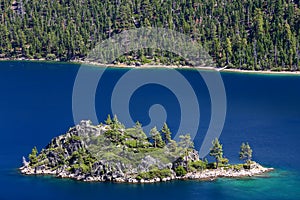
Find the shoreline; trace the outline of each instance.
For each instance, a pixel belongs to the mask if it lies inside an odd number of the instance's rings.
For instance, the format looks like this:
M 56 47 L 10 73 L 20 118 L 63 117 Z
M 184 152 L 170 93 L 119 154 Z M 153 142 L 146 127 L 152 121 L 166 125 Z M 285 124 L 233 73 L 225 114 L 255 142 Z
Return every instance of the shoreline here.
M 122 64 L 105 64 L 80 60 L 63 61 L 55 60 L 47 60 L 43 58 L 41 59 L 21 59 L 2 58 L 1 57 L 0 62 L 18 61 L 31 62 L 51 63 L 64 64 L 74 64 L 90 66 L 96 67 L 109 68 L 114 68 L 135 69 L 185 69 L 194 70 L 213 71 L 229 73 L 243 73 L 248 74 L 277 75 L 300 75 L 300 71 L 280 71 L 262 70 L 258 71 L 254 70 L 247 70 L 228 68 L 203 67 L 201 66 L 196 67 L 190 66 L 165 65 L 157 64 L 147 64 L 139 66 Z
M 238 178 L 255 177 L 274 171 L 274 168 L 266 168 L 255 162 L 252 163 L 250 169 L 246 169 L 236 170 L 232 168 L 227 168 L 223 167 L 216 169 L 206 169 L 202 171 L 189 172 L 185 175 L 180 177 L 173 175 L 169 177 L 162 178 L 144 179 L 139 180 L 134 177 L 120 177 L 105 179 L 107 178 L 102 176 L 82 175 L 78 175 L 71 173 L 64 169 L 57 169 L 52 171 L 50 170 L 44 170 L 33 168 L 29 166 L 23 166 L 19 168 L 20 173 L 24 175 L 50 175 L 57 178 L 68 178 L 74 180 L 86 182 L 101 182 L 124 183 L 143 184 L 152 183 L 167 182 L 175 180 L 192 180 L 207 181 L 211 181 L 215 180 L 219 178 Z

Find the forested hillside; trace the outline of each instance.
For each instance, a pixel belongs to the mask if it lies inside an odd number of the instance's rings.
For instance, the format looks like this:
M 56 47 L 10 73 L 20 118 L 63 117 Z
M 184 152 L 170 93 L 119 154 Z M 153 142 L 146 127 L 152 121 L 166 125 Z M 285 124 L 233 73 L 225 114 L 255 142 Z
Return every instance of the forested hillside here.
M 172 29 L 189 35 L 207 49 L 219 67 L 228 66 L 234 68 L 249 69 L 300 70 L 299 54 L 300 32 L 300 19 L 299 0 L 112 0 L 16 0 L 0 0 L 0 57 L 19 58 L 41 58 L 65 60 L 83 59 L 98 41 L 105 39 L 126 29 L 136 28 L 144 26 L 151 27 L 163 27 Z M 172 53 L 156 51 L 146 49 L 131 53 L 132 56 L 123 56 L 117 60 L 129 64 L 137 60 L 143 63 L 151 62 L 159 62 L 165 64 L 185 64 Z

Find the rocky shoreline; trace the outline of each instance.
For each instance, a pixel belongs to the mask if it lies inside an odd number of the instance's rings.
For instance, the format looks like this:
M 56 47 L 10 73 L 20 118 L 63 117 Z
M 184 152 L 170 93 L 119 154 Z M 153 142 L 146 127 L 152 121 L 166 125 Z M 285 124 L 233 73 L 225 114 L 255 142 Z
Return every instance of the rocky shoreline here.
M 236 170 L 231 168 L 227 168 L 222 167 L 217 169 L 207 169 L 200 172 L 190 172 L 183 176 L 176 176 L 175 174 L 169 177 L 163 178 L 156 178 L 148 180 L 142 179 L 139 180 L 135 178 L 129 177 L 125 177 L 101 176 L 91 176 L 77 175 L 64 170 L 53 170 L 55 171 L 48 170 L 44 170 L 33 168 L 27 165 L 23 166 L 19 169 L 22 174 L 27 175 L 52 175 L 58 178 L 68 178 L 80 181 L 89 182 L 108 182 L 131 183 L 150 183 L 165 182 L 175 180 L 210 180 L 208 181 L 214 180 L 218 178 L 238 178 L 258 176 L 274 170 L 274 168 L 266 168 L 255 162 L 254 161 L 251 165 L 250 169 L 244 169 Z
M 251 177 L 261 175 L 265 173 L 270 172 L 274 170 L 274 168 L 266 168 L 255 162 L 253 162 L 250 167 L 250 169 L 244 169 L 236 170 L 231 168 L 227 169 L 221 168 L 210 170 L 205 170 L 202 172 L 192 172 L 187 174 L 183 177 L 181 178 L 186 179 L 210 179 L 210 180 L 218 178 L 236 178 Z
M 28 157 L 29 162 L 23 156 L 23 166 L 19 168 L 20 172 L 25 175 L 52 175 L 59 178 L 69 178 L 80 181 L 91 182 L 111 182 L 134 183 L 150 183 L 192 179 L 197 180 L 211 180 L 222 177 L 235 178 L 256 176 L 273 170 L 273 168 L 266 168 L 255 162 L 250 160 L 247 164 L 229 165 L 228 161 L 220 164 L 222 166 L 216 167 L 215 163 L 210 163 L 206 160 L 200 160 L 197 151 L 187 146 L 179 146 L 183 143 L 187 143 L 192 146 L 193 145 L 188 136 L 183 136 L 181 141 L 177 143 L 172 140 L 167 144 L 161 140 L 158 147 L 156 143 L 151 143 L 152 139 L 147 137 L 141 130 L 139 125 L 127 129 L 115 118 L 112 120 L 108 120 L 108 124 L 93 125 L 90 121 L 81 121 L 80 124 L 70 128 L 65 134 L 53 138 L 47 146 L 39 152 L 34 147 Z M 159 132 L 155 129 L 156 138 Z M 164 130 L 168 130 L 167 125 Z

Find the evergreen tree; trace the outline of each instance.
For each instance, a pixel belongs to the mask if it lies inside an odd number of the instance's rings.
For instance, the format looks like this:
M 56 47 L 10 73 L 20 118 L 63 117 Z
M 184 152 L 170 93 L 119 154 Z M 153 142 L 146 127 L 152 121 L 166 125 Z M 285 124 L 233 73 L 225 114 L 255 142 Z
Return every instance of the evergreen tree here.
M 247 143 L 242 143 L 241 148 L 240 146 L 239 158 L 242 160 L 246 160 L 244 161 L 250 162 L 252 158 L 252 150 L 249 144 Z
M 37 154 L 38 152 L 36 147 L 35 147 L 31 150 L 33 151 L 29 154 L 28 158 L 29 157 L 30 164 L 33 165 L 37 163 L 38 159 L 37 158 Z
M 153 144 L 155 148 L 162 148 L 164 145 L 164 143 L 162 139 L 161 135 L 157 129 L 156 127 L 155 127 L 151 129 L 150 132 L 151 139 L 153 140 Z
M 111 125 L 113 122 L 109 113 L 105 122 L 107 125 Z
M 136 147 L 140 146 L 139 145 L 139 142 L 142 147 L 145 140 L 146 142 L 147 137 L 142 128 L 142 124 L 138 122 L 137 121 L 134 127 L 136 135 L 135 134 L 136 140 Z
M 194 148 L 194 144 L 192 140 L 191 139 L 190 134 L 185 134 L 187 135 L 181 135 L 179 136 L 180 140 L 178 144 L 180 147 L 184 149 L 185 160 L 186 164 L 186 171 L 188 171 L 188 161 L 189 149 Z
M 166 144 L 170 143 L 172 139 L 171 138 L 171 133 L 170 129 L 169 129 L 167 124 L 165 122 L 162 129 L 162 131 L 163 139 L 165 143 Z
M 178 145 L 183 148 L 186 149 L 194 148 L 194 144 L 192 140 L 191 141 L 191 137 L 190 134 L 185 134 L 187 135 L 180 135 L 179 137 L 180 141 L 179 141 Z
M 215 140 L 213 140 L 211 149 L 210 150 L 210 156 L 214 157 L 216 161 L 216 168 L 218 168 L 219 161 L 221 161 L 223 157 L 223 148 L 218 139 L 219 138 L 215 138 Z

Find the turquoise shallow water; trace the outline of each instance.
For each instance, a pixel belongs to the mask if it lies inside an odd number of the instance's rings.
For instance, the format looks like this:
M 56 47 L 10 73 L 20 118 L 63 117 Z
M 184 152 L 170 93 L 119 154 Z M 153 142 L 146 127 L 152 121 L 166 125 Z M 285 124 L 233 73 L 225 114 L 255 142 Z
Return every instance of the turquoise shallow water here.
M 19 174 L 17 169 L 21 164 L 21 157 L 28 154 L 35 144 L 40 150 L 54 137 L 66 131 L 74 124 L 72 114 L 72 88 L 80 65 L 21 62 L 0 62 L 0 154 L 0 199 L 65 199 L 101 198 L 118 199 L 151 199 L 155 198 L 178 199 L 300 199 L 300 158 L 299 154 L 300 124 L 300 76 L 284 75 L 269 75 L 222 73 L 222 77 L 225 85 L 227 98 L 227 114 L 224 128 L 220 139 L 224 145 L 225 155 L 233 162 L 239 162 L 237 152 L 242 141 L 249 141 L 254 151 L 254 159 L 267 166 L 276 167 L 275 171 L 263 177 L 239 179 L 220 179 L 211 182 L 195 181 L 179 181 L 146 185 L 119 184 L 105 183 L 85 183 L 40 176 L 24 176 Z M 174 131 L 179 128 L 177 116 L 181 113 L 177 107 L 178 102 L 166 88 L 155 85 L 148 85 L 136 91 L 131 99 L 130 106 L 133 118 L 138 119 L 145 125 L 149 120 L 147 107 L 155 103 L 166 105 L 170 127 Z M 195 140 L 196 148 L 200 145 L 203 138 L 202 134 L 208 127 L 210 116 L 210 103 L 207 90 L 204 83 L 198 74 L 190 70 L 179 70 L 188 79 L 196 92 L 200 103 L 201 113 L 201 119 L 200 130 Z M 116 82 L 129 69 L 108 69 L 105 73 L 101 81 L 106 87 L 97 88 L 102 91 L 96 97 L 97 103 L 96 107 L 99 120 L 104 120 L 107 113 L 110 113 L 109 98 Z M 92 68 L 91 70 L 104 70 Z

